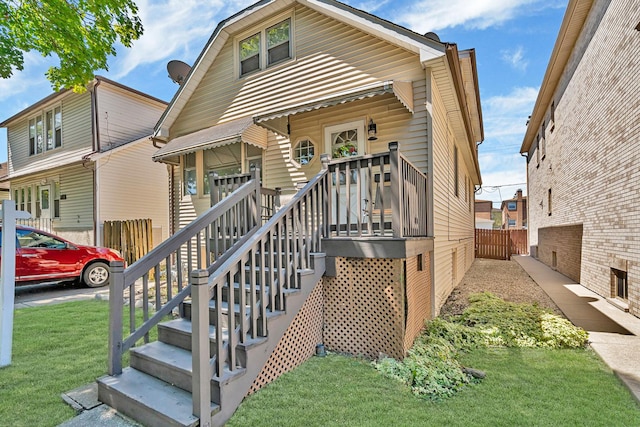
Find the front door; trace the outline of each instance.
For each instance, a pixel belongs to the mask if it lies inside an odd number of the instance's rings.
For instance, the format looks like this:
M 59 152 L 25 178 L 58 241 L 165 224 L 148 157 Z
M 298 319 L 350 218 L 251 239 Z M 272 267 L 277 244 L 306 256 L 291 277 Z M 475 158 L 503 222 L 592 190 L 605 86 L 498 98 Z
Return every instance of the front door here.
M 324 138 L 325 152 L 329 153 L 332 159 L 361 156 L 365 154 L 365 121 L 356 121 L 347 123 L 325 127 L 324 132 Z M 338 177 L 333 177 L 334 182 L 339 179 L 340 189 L 339 194 L 335 194 L 339 199 L 339 212 L 337 213 L 333 209 L 332 216 L 333 224 L 337 220 L 336 216 L 339 215 L 341 224 L 346 224 L 347 220 L 347 194 L 349 201 L 349 222 L 356 225 L 362 218 L 363 209 L 366 207 L 365 194 L 366 185 L 365 181 L 365 174 L 358 176 L 356 171 L 354 170 L 349 178 L 349 188 L 345 188 L 347 180 L 342 171 Z M 360 187 L 360 192 L 358 195 L 358 184 Z
M 52 219 L 51 212 L 51 185 L 39 186 L 39 193 L 38 198 L 39 196 L 40 212 L 39 217 L 42 219 Z

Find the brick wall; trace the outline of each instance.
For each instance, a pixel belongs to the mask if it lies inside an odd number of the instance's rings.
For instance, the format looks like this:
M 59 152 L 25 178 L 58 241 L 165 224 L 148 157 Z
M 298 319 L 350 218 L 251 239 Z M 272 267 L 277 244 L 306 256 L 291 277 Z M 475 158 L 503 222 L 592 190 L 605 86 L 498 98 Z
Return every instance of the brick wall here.
M 578 224 L 583 226 L 580 278 L 582 284 L 602 296 L 611 297 L 611 267 L 623 261 L 628 273 L 630 312 L 640 317 L 640 180 L 640 60 L 640 32 L 635 29 L 640 18 L 634 11 L 640 10 L 640 0 L 595 0 L 589 15 L 553 97 L 555 107 L 554 124 L 550 125 L 550 105 L 546 106 L 545 129 L 538 129 L 544 141 L 545 154 L 539 156 L 533 146 L 528 157 L 528 183 L 530 244 L 541 246 L 540 237 L 551 238 L 560 231 L 543 229 Z M 538 254 L 543 259 L 549 254 Z M 564 261 L 558 253 L 558 262 Z
M 583 229 L 582 225 L 565 226 L 538 228 L 538 238 L 537 257 L 540 261 L 579 283 L 580 282 L 581 260 L 581 253 Z

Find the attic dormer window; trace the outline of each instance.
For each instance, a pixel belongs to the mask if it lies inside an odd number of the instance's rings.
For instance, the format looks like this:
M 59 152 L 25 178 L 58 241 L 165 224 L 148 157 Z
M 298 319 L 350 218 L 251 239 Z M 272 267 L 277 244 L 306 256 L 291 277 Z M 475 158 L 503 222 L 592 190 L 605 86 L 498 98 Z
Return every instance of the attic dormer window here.
M 253 72 L 268 68 L 270 66 L 291 58 L 292 58 L 291 35 L 291 17 L 274 25 L 267 27 L 263 30 L 241 40 L 238 45 L 239 53 L 240 77 L 244 76 Z

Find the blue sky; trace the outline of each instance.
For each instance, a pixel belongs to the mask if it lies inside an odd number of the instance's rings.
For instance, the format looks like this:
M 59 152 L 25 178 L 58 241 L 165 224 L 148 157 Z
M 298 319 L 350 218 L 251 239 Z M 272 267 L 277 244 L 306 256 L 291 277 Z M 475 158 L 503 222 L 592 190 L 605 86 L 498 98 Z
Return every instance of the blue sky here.
M 518 188 L 526 189 L 525 159 L 519 154 L 528 116 L 531 112 L 567 5 L 567 0 L 391 0 L 351 1 L 346 3 L 420 33 L 435 31 L 443 42 L 456 43 L 459 49 L 475 48 L 484 121 L 485 141 L 479 146 L 479 158 L 484 188 L 475 197 L 496 202 L 512 197 Z M 167 77 L 166 63 L 174 58 L 193 64 L 218 22 L 249 5 L 255 1 L 201 0 L 138 0 L 139 13 L 145 30 L 144 34 L 131 49 L 118 48 L 118 54 L 109 61 L 109 71 L 101 70 L 96 73 L 169 102 L 178 87 Z M 0 121 L 4 120 L 53 92 L 44 76 L 45 70 L 56 62 L 31 51 L 25 57 L 25 69 L 9 79 L 0 79 Z M 7 161 L 6 129 L 0 129 L 0 162 Z

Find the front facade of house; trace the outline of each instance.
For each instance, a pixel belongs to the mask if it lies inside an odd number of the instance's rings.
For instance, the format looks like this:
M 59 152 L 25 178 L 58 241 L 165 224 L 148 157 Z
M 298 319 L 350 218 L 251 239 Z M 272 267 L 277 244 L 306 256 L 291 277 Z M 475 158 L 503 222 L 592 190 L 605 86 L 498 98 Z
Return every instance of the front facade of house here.
M 636 0 L 587 1 L 571 0 L 569 4 L 529 125 L 521 151 L 528 154 L 529 235 L 533 254 L 537 253 L 538 259 L 635 315 L 640 316 L 640 200 L 638 166 L 640 162 L 640 124 L 640 63 L 637 58 L 640 47 L 640 2 Z
M 153 142 L 161 147 L 152 158 L 171 167 L 173 226 L 179 231 L 127 270 L 113 273 L 113 295 L 146 278 L 149 271 L 175 271 L 175 277 L 156 275 L 162 281 L 177 281 L 176 294 L 159 292 L 162 284 L 154 283 L 158 312 L 142 325 L 111 324 L 109 376 L 98 381 L 99 400 L 149 425 L 169 425 L 166 420 L 183 419 L 182 425 L 223 425 L 246 396 L 313 356 L 320 342 L 332 351 L 376 358 L 381 354 L 403 359 L 428 319 L 434 316 L 474 259 L 474 187 L 481 184 L 476 148 L 483 136 L 474 51 L 458 51 L 455 45 L 440 42 L 433 33 L 425 37 L 333 0 L 264 0 L 221 22 L 156 126 Z M 159 341 L 133 347 L 135 342 L 157 325 Z M 161 317 L 182 304 L 181 318 L 163 322 Z M 123 319 L 124 305 L 112 304 L 112 319 Z M 157 401 L 172 401 L 183 395 L 182 403 L 158 408 Z M 122 367 L 124 351 L 130 354 L 130 368 Z M 145 287 L 141 300 L 151 297 L 154 289 Z M 147 380 L 149 392 L 141 393 L 137 386 Z M 271 201 L 271 194 L 280 194 L 281 207 Z
M 320 155 L 326 153 L 334 159 L 386 152 L 390 142 L 397 141 L 401 152 L 419 169 L 431 177 L 428 195 L 415 195 L 429 198 L 430 235 L 434 236 L 433 279 L 433 306 L 436 312 L 473 261 L 473 231 L 474 225 L 473 188 L 481 182 L 475 144 L 483 138 L 474 51 L 457 51 L 455 45 L 441 43 L 437 38 L 419 35 L 337 2 L 293 1 L 264 1 L 221 23 L 158 124 L 154 136 L 157 142 L 166 144 L 154 155 L 154 159 L 172 165 L 175 185 L 173 197 L 176 228 L 182 227 L 210 206 L 208 172 L 222 175 L 247 172 L 252 165 L 261 167 L 263 186 L 281 189 L 283 202 L 295 194 L 297 185 L 307 181 L 321 170 Z M 369 201 L 350 201 L 353 222 Z
M 77 243 L 97 245 L 102 244 L 102 225 L 105 220 L 123 220 L 143 218 L 152 218 L 155 237 L 160 240 L 168 237 L 168 169 L 151 161 L 151 155 L 155 150 L 149 137 L 155 123 L 166 106 L 164 102 L 97 75 L 85 93 L 79 94 L 65 90 L 53 94 L 4 121 L 0 126 L 8 128 L 8 174 L 6 179 L 10 181 L 10 193 L 19 210 L 28 211 L 32 217 L 30 225 L 51 231 Z

